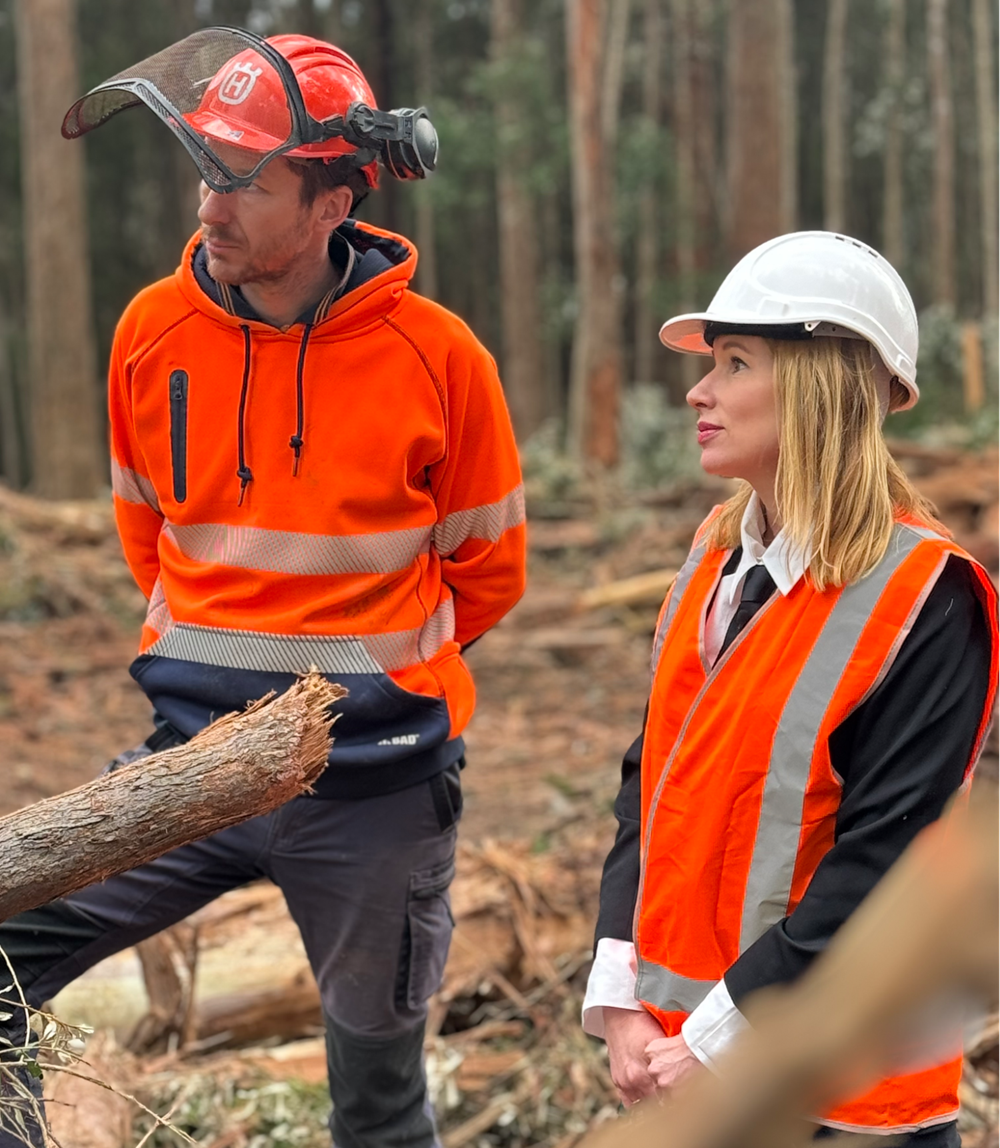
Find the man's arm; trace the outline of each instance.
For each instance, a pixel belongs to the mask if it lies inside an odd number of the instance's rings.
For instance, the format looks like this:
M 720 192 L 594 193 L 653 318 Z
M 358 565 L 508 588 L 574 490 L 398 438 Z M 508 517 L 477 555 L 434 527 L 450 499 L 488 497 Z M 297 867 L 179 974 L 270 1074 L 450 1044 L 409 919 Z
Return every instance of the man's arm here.
M 524 500 L 517 448 L 495 365 L 486 351 L 477 344 L 466 355 L 453 355 L 445 388 L 448 447 L 446 457 L 430 469 L 431 486 L 439 512 L 432 543 L 442 559 L 442 577 L 454 595 L 456 639 L 463 647 L 476 639 L 504 616 L 523 594 L 525 579 L 525 523 Z
M 157 543 L 163 520 L 156 494 L 134 434 L 131 406 L 130 384 L 119 329 L 113 346 L 109 374 L 109 399 L 111 474 L 115 519 L 127 563 L 140 589 L 149 599 L 159 574 Z

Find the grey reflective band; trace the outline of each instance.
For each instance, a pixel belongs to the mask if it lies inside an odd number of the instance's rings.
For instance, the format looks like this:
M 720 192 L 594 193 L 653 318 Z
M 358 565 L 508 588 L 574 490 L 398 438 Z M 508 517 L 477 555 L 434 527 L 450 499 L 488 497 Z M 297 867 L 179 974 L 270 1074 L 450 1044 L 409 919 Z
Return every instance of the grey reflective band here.
M 895 525 L 886 554 L 871 574 L 844 588 L 813 647 L 784 706 L 772 746 L 744 902 L 739 945 L 741 953 L 787 914 L 802 828 L 803 804 L 819 730 L 859 639 L 891 577 L 922 540 L 919 533 L 899 524 Z
M 184 556 L 195 561 L 269 572 L 299 575 L 335 575 L 357 573 L 391 573 L 406 569 L 430 546 L 430 526 L 361 535 L 322 535 L 213 523 L 184 525 L 168 523 L 163 533 L 173 541 Z
M 867 623 L 893 575 L 923 540 L 941 540 L 941 536 L 923 528 L 896 524 L 886 554 L 872 573 L 842 590 L 785 703 L 772 746 L 745 895 L 739 943 L 740 954 L 787 914 L 802 828 L 803 804 L 820 727 Z M 693 1011 L 717 982 L 689 979 L 639 957 L 636 997 L 666 1011 Z M 643 854 L 648 856 L 659 795 L 694 714 L 716 673 L 712 671 L 691 705 L 650 804 Z M 636 908 L 636 938 L 639 943 L 639 926 L 646 874 L 643 862 Z M 673 591 L 680 591 L 683 568 Z M 661 629 L 666 632 L 672 613 Z
M 429 658 L 454 636 L 454 608 L 451 599 L 443 601 L 424 626 L 413 630 L 349 636 L 285 635 L 204 626 L 173 621 L 162 592 L 153 591 L 146 622 L 161 635 L 144 653 L 202 664 L 262 672 L 304 673 L 313 665 L 324 674 L 376 674 L 405 668 Z
M 681 1011 L 690 1013 L 706 998 L 716 984 L 716 980 L 696 980 L 681 976 L 660 965 L 639 958 L 635 997 L 666 1012 Z
M 111 465 L 111 482 L 113 494 L 122 500 L 130 503 L 149 505 L 157 514 L 162 514 L 152 481 L 130 469 L 122 467 L 112 458 Z
M 651 672 L 655 675 L 665 638 L 685 591 L 707 550 L 706 543 L 701 543 L 689 553 L 688 557 L 674 580 L 666 613 L 661 621 L 656 633 L 651 658 Z
M 442 557 L 454 553 L 463 542 L 470 538 L 495 542 L 509 529 L 525 522 L 525 505 L 523 485 L 519 484 L 514 490 L 497 502 L 449 514 L 433 528 L 433 546 Z

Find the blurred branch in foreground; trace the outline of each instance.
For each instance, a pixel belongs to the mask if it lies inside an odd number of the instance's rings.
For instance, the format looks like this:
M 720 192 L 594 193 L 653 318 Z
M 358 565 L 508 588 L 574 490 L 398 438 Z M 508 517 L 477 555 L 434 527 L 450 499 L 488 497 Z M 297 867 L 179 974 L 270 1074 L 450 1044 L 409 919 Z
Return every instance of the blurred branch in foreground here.
M 975 784 L 968 802 L 957 803 L 947 817 L 921 835 L 836 937 L 829 949 L 795 988 L 758 993 L 748 1012 L 755 1027 L 733 1047 L 722 1076 L 701 1075 L 663 1106 L 643 1105 L 635 1117 L 609 1126 L 585 1143 L 592 1148 L 688 1148 L 805 1148 L 815 1128 L 802 1120 L 912 1060 L 914 1046 L 937 1004 L 957 1022 L 960 1000 L 984 1005 L 996 999 L 998 954 L 997 787 L 989 780 Z M 891 1142 L 880 1136 L 871 1138 L 881 1146 Z

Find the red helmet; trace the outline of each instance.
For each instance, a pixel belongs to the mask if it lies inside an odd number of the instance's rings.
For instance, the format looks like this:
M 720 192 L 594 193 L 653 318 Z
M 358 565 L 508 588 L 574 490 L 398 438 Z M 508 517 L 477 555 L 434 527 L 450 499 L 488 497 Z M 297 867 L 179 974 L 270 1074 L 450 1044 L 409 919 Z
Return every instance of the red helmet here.
M 291 117 L 284 85 L 273 65 L 250 47 L 226 62 L 211 79 L 197 110 L 183 117 L 200 134 L 220 142 L 256 152 L 269 152 L 283 145 L 291 132 Z M 339 48 L 311 37 L 291 33 L 270 37 L 267 41 L 290 63 L 308 112 L 317 121 L 346 115 L 351 104 L 359 102 L 376 108 L 374 95 L 357 63 Z M 292 157 L 330 159 L 356 153 L 358 148 L 339 135 L 320 142 L 303 144 L 283 154 Z M 377 163 L 375 159 L 361 167 L 369 186 L 377 186 Z

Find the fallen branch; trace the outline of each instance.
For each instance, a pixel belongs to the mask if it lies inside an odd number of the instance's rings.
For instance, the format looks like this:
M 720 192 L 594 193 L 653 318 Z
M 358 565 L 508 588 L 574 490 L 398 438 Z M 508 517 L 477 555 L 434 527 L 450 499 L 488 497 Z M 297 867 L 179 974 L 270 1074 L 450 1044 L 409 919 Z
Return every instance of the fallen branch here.
M 309 674 L 276 699 L 267 698 L 238 713 L 221 718 L 184 745 L 142 759 L 69 792 L 42 801 L 0 819 L 0 870 L 5 876 L 0 893 L 0 920 L 147 862 L 179 846 L 274 809 L 308 789 L 325 767 L 330 745 L 331 705 L 347 692 L 316 674 Z
M 582 611 L 591 610 L 606 606 L 660 604 L 676 577 L 677 571 L 672 569 L 659 569 L 594 587 L 581 593 L 576 601 L 576 609 Z

